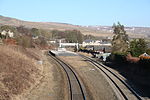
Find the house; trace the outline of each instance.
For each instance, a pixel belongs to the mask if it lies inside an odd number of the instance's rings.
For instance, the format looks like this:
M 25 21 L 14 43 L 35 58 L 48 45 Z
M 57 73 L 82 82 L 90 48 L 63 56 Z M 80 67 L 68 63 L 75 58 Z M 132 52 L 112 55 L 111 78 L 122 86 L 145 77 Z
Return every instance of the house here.
M 1 33 L 1 35 L 6 36 L 7 33 L 4 29 Z
M 88 39 L 84 41 L 83 40 L 82 47 L 88 48 L 87 49 L 89 50 L 93 50 L 99 52 L 103 52 L 105 50 L 107 52 L 111 52 L 111 45 L 112 47 L 111 42 L 102 40 L 92 40 Z
M 83 41 L 82 45 L 83 47 L 90 46 L 111 46 L 111 43 L 107 41 L 108 42 L 101 40 L 94 40 L 88 39 L 84 41 Z
M 49 43 L 56 43 L 56 40 L 50 40 Z
M 13 36 L 14 38 L 14 33 L 9 30 L 10 31 L 6 31 L 4 30 L 0 33 L 3 37 L 7 37 L 7 36 L 12 38 Z M 1 36 L 1 38 L 2 38 L 2 37 Z
M 9 30 L 8 32 L 8 36 L 12 38 L 13 36 L 14 38 L 14 33 Z
M 95 43 L 95 40 L 87 39 L 86 40 L 82 42 L 82 46 L 84 47 L 88 45 L 91 45 Z

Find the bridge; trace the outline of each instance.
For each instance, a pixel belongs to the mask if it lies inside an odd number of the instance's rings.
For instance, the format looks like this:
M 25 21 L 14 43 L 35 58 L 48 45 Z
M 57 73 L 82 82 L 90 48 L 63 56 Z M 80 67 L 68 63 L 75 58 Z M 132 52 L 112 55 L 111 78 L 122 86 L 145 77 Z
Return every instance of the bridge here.
M 79 43 L 61 43 L 60 41 L 59 46 L 60 47 L 75 47 L 76 46 L 78 50 L 79 46 Z

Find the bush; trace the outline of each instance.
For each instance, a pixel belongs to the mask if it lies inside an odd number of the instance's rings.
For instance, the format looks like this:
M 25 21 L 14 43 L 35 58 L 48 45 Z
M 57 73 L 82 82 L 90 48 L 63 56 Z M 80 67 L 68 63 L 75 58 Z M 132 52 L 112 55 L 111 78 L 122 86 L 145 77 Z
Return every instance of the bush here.
M 28 36 L 25 35 L 23 36 L 16 37 L 17 44 L 26 48 L 28 48 L 32 47 L 32 38 Z
M 149 56 L 150 55 L 150 48 L 146 50 L 146 52 Z
M 127 62 L 126 58 L 127 54 L 128 53 L 122 53 L 116 52 L 118 53 L 112 53 L 108 58 L 107 56 L 107 61 L 109 61 L 113 62 L 117 64 L 123 64 Z
M 147 44 L 144 39 L 136 39 L 130 42 L 130 51 L 132 55 L 132 56 L 137 57 L 146 52 L 147 48 Z

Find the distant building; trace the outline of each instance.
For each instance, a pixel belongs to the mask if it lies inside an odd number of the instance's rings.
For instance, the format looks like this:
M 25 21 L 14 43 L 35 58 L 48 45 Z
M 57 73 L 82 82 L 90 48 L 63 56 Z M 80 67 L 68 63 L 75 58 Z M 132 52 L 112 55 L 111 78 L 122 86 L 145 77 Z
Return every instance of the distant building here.
M 14 38 L 14 33 L 9 30 L 8 32 L 8 36 L 12 38 L 13 36 Z
M 2 36 L 7 36 L 8 34 L 8 37 L 12 37 L 10 38 L 14 37 L 14 33 L 9 30 L 10 31 L 6 31 L 4 29 L 1 33 Z
M 56 43 L 56 40 L 50 40 L 47 42 L 52 43 Z
M 6 36 L 7 33 L 4 29 L 1 33 L 1 35 Z
M 83 41 L 82 45 L 83 47 L 88 46 L 111 46 L 111 43 L 107 41 L 99 40 L 94 40 L 88 39 L 84 41 Z
M 106 40 L 101 39 L 103 40 L 94 40 L 88 39 L 84 41 L 83 40 L 82 47 L 88 48 L 86 49 L 91 50 L 92 50 L 100 52 L 103 52 L 104 49 L 106 52 L 111 52 L 111 45 L 112 47 L 111 42 L 112 41 Z

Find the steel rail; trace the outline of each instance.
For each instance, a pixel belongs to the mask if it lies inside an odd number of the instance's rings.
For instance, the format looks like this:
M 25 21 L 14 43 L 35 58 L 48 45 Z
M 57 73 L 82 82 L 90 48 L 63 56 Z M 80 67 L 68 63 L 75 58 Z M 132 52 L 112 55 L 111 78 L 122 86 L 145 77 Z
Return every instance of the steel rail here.
M 67 64 L 57 57 L 53 55 L 52 56 L 49 52 L 49 54 L 57 63 L 61 65 L 61 66 L 64 70 L 67 76 L 69 85 L 70 97 L 71 100 L 86 100 L 86 98 L 85 94 L 83 90 L 83 88 L 78 77 L 77 78 L 77 74 L 73 70 L 70 65 Z
M 94 60 L 93 59 L 86 56 L 80 54 L 81 57 L 89 61 L 93 64 L 96 66 L 94 67 L 96 67 L 102 71 L 112 82 L 120 92 L 124 98 L 126 100 L 128 100 L 128 98 L 125 94 L 113 79 L 100 67 L 101 65 L 103 68 L 109 72 L 115 77 L 123 84 L 128 88 L 126 89 L 129 89 L 134 96 L 139 100 L 143 100 L 142 99 L 129 85 L 123 80 L 119 77 L 113 72 L 107 68 L 105 68 L 107 67 L 102 64 Z M 100 66 L 98 66 L 99 64 Z

